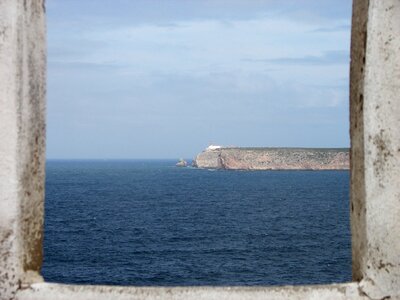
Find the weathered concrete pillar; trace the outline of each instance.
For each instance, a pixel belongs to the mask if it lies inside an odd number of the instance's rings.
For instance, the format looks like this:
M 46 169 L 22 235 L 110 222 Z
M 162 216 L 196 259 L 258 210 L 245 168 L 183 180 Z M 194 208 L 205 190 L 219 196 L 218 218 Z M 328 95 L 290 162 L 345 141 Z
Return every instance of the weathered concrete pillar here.
M 46 66 L 44 1 L 40 0 L 0 0 L 0 299 L 11 299 L 18 288 L 31 281 L 37 281 L 42 259 L 42 236 L 45 158 L 45 74 Z
M 351 200 L 353 267 L 353 279 L 360 282 L 361 289 L 371 298 L 381 299 L 387 296 L 400 295 L 400 0 L 355 0 L 353 6 L 351 81 L 351 134 L 352 144 L 351 179 L 352 183 Z

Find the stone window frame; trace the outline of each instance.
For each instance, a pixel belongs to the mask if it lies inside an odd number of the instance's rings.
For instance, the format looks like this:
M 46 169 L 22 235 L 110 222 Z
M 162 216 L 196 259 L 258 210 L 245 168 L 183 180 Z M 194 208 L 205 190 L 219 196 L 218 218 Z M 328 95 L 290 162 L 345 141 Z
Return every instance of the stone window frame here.
M 51 299 L 377 299 L 400 299 L 400 183 L 400 103 L 398 98 L 400 94 L 400 0 L 353 0 L 350 81 L 351 190 L 352 267 L 353 281 L 348 283 L 325 285 L 266 287 L 130 287 L 79 285 L 68 285 L 43 282 L 40 272 L 42 257 L 45 162 L 45 105 L 46 83 L 46 32 L 44 0 L 0 0 L 0 299 L 42 300 Z

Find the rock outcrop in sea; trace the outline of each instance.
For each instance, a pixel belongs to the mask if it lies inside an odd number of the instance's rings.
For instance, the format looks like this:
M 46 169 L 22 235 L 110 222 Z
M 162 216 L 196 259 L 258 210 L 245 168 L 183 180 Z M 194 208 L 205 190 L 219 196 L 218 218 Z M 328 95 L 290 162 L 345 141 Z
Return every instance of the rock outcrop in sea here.
M 188 165 L 186 161 L 185 160 L 181 158 L 177 164 L 176 162 L 176 166 L 179 167 L 186 167 Z
M 214 146 L 206 149 L 195 157 L 193 161 L 193 167 L 212 169 L 247 170 L 345 170 L 349 169 L 349 148 L 263 148 L 221 147 Z

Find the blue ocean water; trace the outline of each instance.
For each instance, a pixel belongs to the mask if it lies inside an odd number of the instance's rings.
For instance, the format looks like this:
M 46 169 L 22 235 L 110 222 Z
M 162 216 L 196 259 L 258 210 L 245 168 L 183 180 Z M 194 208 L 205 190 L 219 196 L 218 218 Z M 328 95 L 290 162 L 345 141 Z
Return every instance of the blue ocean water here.
M 44 262 L 42 273 L 46 281 L 54 282 L 150 286 L 201 285 L 259 285 L 310 284 L 351 281 L 351 259 L 349 217 L 349 171 L 215 171 L 174 167 L 175 161 L 167 160 L 139 161 L 52 161 L 47 162 L 44 253 Z

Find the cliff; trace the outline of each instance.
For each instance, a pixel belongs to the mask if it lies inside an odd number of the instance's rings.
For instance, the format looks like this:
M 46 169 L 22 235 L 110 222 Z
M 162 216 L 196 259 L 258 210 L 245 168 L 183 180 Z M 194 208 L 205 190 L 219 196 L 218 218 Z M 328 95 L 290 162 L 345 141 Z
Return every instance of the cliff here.
M 226 148 L 221 148 L 212 150 L 208 149 L 197 155 L 193 162 L 193 167 L 212 169 L 251 170 L 345 170 L 349 169 L 349 149 L 345 148 L 239 148 L 230 147 Z

